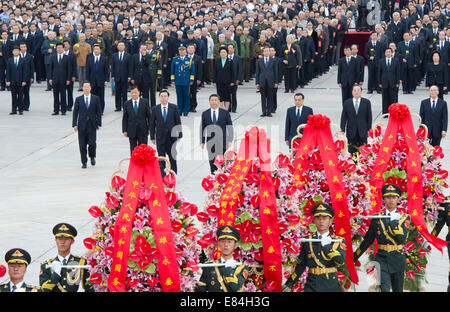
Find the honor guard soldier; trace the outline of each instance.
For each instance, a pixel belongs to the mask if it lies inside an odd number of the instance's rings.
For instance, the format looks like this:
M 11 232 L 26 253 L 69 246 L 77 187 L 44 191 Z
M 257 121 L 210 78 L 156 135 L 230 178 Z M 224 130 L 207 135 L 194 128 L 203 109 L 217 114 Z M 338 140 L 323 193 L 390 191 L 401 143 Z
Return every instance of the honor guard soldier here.
M 337 267 L 341 265 L 345 262 L 345 244 L 331 241 L 341 238 L 330 234 L 329 230 L 333 222 L 334 212 L 331 206 L 325 203 L 318 203 L 312 208 L 312 213 L 314 217 L 314 222 L 317 228 L 317 233 L 307 237 L 307 239 L 320 239 L 320 242 L 303 242 L 301 245 L 301 250 L 297 260 L 297 265 L 294 271 L 287 280 L 283 288 L 283 292 L 289 292 L 292 287 L 296 284 L 304 271 L 308 266 L 308 275 L 304 290 L 306 292 L 342 292 L 342 287 L 338 279 L 337 272 Z
M 15 248 L 8 251 L 5 256 L 5 260 L 8 265 L 8 273 L 11 280 L 7 283 L 0 285 L 0 292 L 41 292 L 41 288 L 28 285 L 23 281 L 26 270 L 31 261 L 31 257 L 29 253 L 21 248 Z
M 378 245 L 378 249 L 375 259 L 379 264 L 380 270 L 380 287 L 382 292 L 389 292 L 391 285 L 393 292 L 403 292 L 404 272 L 406 268 L 406 257 L 403 251 L 403 245 L 407 237 L 410 220 L 409 215 L 397 212 L 397 208 L 402 192 L 399 186 L 392 184 L 386 184 L 382 189 L 382 196 L 387 208 L 373 216 L 390 216 L 390 218 L 376 218 L 372 220 L 368 230 L 360 246 L 354 253 L 354 261 L 356 262 L 361 255 L 370 247 L 376 238 Z
M 181 43 L 179 47 L 179 56 L 175 57 L 172 62 L 171 67 L 171 83 L 175 86 L 177 95 L 177 102 L 178 108 L 180 115 L 187 116 L 189 112 L 190 108 L 190 104 L 189 87 L 194 83 L 195 75 L 195 66 L 192 66 L 191 59 L 186 56 L 186 47 Z
M 41 288 L 45 292 L 77 292 L 79 287 L 80 281 L 85 291 L 87 292 L 94 291 L 91 285 L 85 285 L 89 277 L 88 270 L 83 268 L 70 268 L 62 267 L 67 265 L 80 266 L 86 265 L 86 259 L 84 258 L 71 255 L 70 250 L 77 233 L 76 229 L 71 225 L 67 223 L 60 223 L 54 226 L 53 231 L 58 252 L 57 256 L 41 263 L 39 278 Z
M 243 292 L 244 284 L 248 277 L 248 272 L 245 264 L 238 264 L 233 258 L 234 252 L 238 245 L 240 238 L 240 232 L 235 228 L 229 225 L 220 227 L 217 231 L 218 246 L 221 252 L 221 259 L 210 263 L 218 264 L 223 262 L 223 266 L 204 267 L 198 285 L 197 290 L 201 292 Z
M 154 42 L 150 40 L 146 40 L 147 48 L 147 55 L 149 55 L 150 64 L 149 65 L 151 74 L 150 91 L 150 101 L 151 107 L 156 106 L 156 94 L 155 96 L 156 90 L 157 82 L 160 78 L 162 74 L 162 64 L 159 50 L 154 49 Z
M 448 231 L 445 241 L 450 242 L 450 196 L 447 196 L 446 201 L 442 203 L 439 209 L 437 222 L 431 234 L 437 237 L 445 224 L 448 226 Z M 447 247 L 448 253 L 449 263 L 450 261 L 450 243 L 448 243 Z M 448 278 L 449 280 L 449 284 L 446 292 L 450 292 L 450 269 Z

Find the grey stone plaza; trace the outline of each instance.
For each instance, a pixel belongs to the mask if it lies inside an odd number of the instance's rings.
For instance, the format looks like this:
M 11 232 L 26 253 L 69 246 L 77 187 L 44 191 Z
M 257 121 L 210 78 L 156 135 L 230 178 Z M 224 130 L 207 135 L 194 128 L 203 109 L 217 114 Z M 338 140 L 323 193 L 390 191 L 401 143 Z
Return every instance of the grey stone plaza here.
M 86 251 L 82 241 L 92 233 L 94 220 L 88 212 L 91 205 L 100 205 L 109 189 L 111 177 L 121 159 L 129 157 L 129 140 L 122 135 L 122 112 L 114 112 L 114 101 L 109 84 L 106 92 L 106 106 L 101 128 L 97 135 L 97 163 L 94 168 L 88 163 L 88 169 L 82 169 L 77 136 L 72 127 L 72 113 L 68 112 L 66 116 L 51 116 L 53 109 L 53 94 L 45 91 L 45 83 L 32 85 L 30 111 L 20 115 L 10 116 L 11 106 L 11 92 L 0 92 L 0 197 L 2 201 L 0 208 L 0 263 L 6 265 L 3 257 L 7 250 L 17 247 L 26 249 L 32 255 L 32 261 L 27 270 L 24 281 L 33 285 L 39 285 L 39 263 L 57 255 L 52 229 L 58 222 L 67 222 L 75 226 L 79 232 L 72 250 L 75 255 L 83 255 Z M 209 107 L 208 100 L 209 95 L 217 92 L 213 86 L 207 86 L 199 91 L 197 113 L 192 113 L 187 117 L 182 117 L 183 137 L 178 146 L 179 159 L 176 190 L 183 190 L 187 199 L 202 209 L 207 194 L 201 186 L 202 179 L 210 173 L 206 150 L 200 149 L 199 134 L 201 112 Z M 284 142 L 284 125 L 287 108 L 294 105 L 293 93 L 284 93 L 284 83 L 278 91 L 278 109 L 273 118 L 261 117 L 260 95 L 256 91 L 254 81 L 238 87 L 238 104 L 237 113 L 231 115 L 236 130 L 235 137 L 242 137 L 244 131 L 255 125 L 266 129 L 271 140 L 272 160 L 278 152 L 288 153 L 288 147 Z M 316 79 L 301 91 L 305 96 L 304 104 L 313 108 L 315 114 L 319 113 L 327 115 L 333 123 L 339 124 L 342 109 L 341 94 L 336 81 L 337 67 L 333 67 L 328 74 Z M 446 248 L 442 254 L 433 247 L 426 270 L 428 283 L 424 285 L 426 291 L 446 291 L 448 282 L 448 261 Z M 399 93 L 399 102 L 408 105 L 412 113 L 418 113 L 421 100 L 429 97 L 422 84 L 413 95 Z M 372 102 L 373 124 L 379 123 L 381 113 L 381 94 L 367 94 L 365 89 L 362 95 Z M 368 291 L 370 285 L 364 269 L 359 272 L 360 282 L 355 291 Z M 449 170 L 450 143 L 448 137 L 441 142 L 445 155 L 443 168 Z M 175 89 L 170 87 L 170 102 L 176 104 Z M 444 238 L 448 231 L 445 227 L 438 237 Z M 8 279 L 7 273 L 0 281 L 4 284 Z M 74 91 L 74 97 L 82 93 Z M 414 122 L 417 127 L 417 118 Z

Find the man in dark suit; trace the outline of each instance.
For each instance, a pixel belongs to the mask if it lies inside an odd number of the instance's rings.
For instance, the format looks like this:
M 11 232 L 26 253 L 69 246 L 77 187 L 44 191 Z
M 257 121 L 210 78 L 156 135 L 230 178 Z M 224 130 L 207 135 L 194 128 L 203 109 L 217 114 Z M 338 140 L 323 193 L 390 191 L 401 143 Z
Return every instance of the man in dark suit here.
M 264 47 L 263 52 L 263 57 L 258 60 L 256 66 L 256 88 L 260 90 L 261 97 L 262 113 L 261 117 L 272 117 L 272 113 L 274 104 L 273 95 L 273 89 L 278 87 L 278 68 L 275 63 L 275 62 L 270 56 L 270 47 Z
M 18 24 L 12 26 L 12 33 L 10 34 L 9 43 L 10 43 L 9 46 L 10 48 L 9 55 L 12 56 L 12 51 L 13 47 L 18 46 L 20 46 L 20 43 L 25 42 L 24 39 L 20 33 L 20 29 Z
M 91 85 L 92 90 L 92 94 L 97 95 L 100 100 L 101 110 L 103 114 L 105 106 L 104 94 L 107 83 L 109 80 L 109 69 L 108 60 L 101 53 L 101 49 L 100 45 L 96 43 L 93 49 L 95 53 L 87 55 L 86 66 L 86 79 Z
M 130 142 L 130 153 L 132 153 L 135 147 L 141 144 L 146 144 L 147 146 L 150 126 L 151 112 L 148 100 L 139 97 L 140 93 L 137 86 L 133 85 L 130 91 L 131 99 L 124 103 L 123 108 L 122 131 L 125 137 L 128 137 Z
M 24 106 L 23 105 L 23 88 L 26 84 L 27 79 L 29 76 L 27 69 L 24 65 L 24 61 L 20 59 L 20 51 L 18 46 L 13 48 L 13 57 L 9 58 L 6 68 L 6 86 L 10 89 L 12 97 L 12 110 L 10 115 L 16 115 L 18 110 L 20 115 L 23 115 Z
M 155 36 L 155 50 L 159 51 L 162 65 L 162 75 L 158 81 L 158 90 L 162 90 L 163 89 L 169 84 L 170 84 L 170 69 L 168 61 L 169 56 L 168 37 L 164 37 L 165 40 L 163 40 L 163 33 L 158 31 Z M 167 77 L 169 77 L 169 81 L 167 81 Z
M 131 73 L 131 83 L 137 85 L 141 93 L 142 98 L 149 100 L 149 95 L 150 86 L 152 75 L 150 71 L 150 57 L 147 53 L 147 47 L 145 43 L 142 43 L 139 48 L 139 53 L 133 56 L 133 62 Z
M 129 53 L 125 52 L 125 42 L 119 42 L 117 48 L 118 46 L 118 52 L 114 53 L 112 57 L 111 64 L 111 77 L 115 84 L 115 111 L 121 111 L 122 107 L 127 100 L 127 96 L 128 84 L 131 79 L 131 73 L 132 57 Z
M 352 92 L 353 98 L 349 99 L 344 102 L 343 110 L 341 116 L 341 130 L 345 132 L 348 140 L 348 149 L 351 154 L 357 153 L 359 147 L 367 143 L 367 139 L 368 133 L 372 126 L 372 119 L 371 102 L 367 99 L 361 97 L 362 90 L 361 86 L 358 85 L 353 87 Z
M 361 87 L 362 86 L 364 82 L 365 62 L 364 57 L 358 55 L 358 46 L 357 44 L 353 44 L 351 47 L 351 56 L 357 61 L 358 73 L 359 71 L 358 76 L 359 76 L 358 83 Z
M 403 94 L 412 94 L 416 87 L 416 75 L 415 70 L 418 65 L 419 61 L 419 51 L 418 46 L 415 42 L 411 41 L 411 35 L 409 32 L 405 32 L 403 36 L 404 37 L 404 41 L 399 42 L 397 51 L 400 55 L 402 61 L 401 62 L 402 75 L 401 75 L 403 83 Z
M 20 45 L 20 56 L 21 58 L 24 62 L 24 66 L 26 67 L 26 71 L 29 75 L 26 80 L 26 84 L 23 88 L 23 100 L 22 98 L 24 109 L 25 111 L 29 111 L 30 103 L 30 87 L 34 80 L 34 75 L 35 69 L 34 64 L 34 60 L 33 56 L 29 53 L 27 51 L 27 45 L 24 41 Z
M 277 66 L 277 71 L 278 75 L 276 81 L 277 86 L 273 88 L 273 102 L 272 111 L 269 113 L 273 114 L 276 113 L 277 107 L 277 101 L 278 85 L 279 87 L 283 78 L 283 65 L 282 58 L 278 57 L 277 54 L 276 50 L 274 47 L 270 47 L 270 58 L 274 61 L 276 68 Z
M 54 111 L 51 115 L 59 115 L 60 110 L 62 115 L 65 115 L 67 110 L 66 93 L 67 86 L 70 84 L 71 74 L 70 69 L 69 58 L 63 54 L 63 43 L 59 42 L 56 45 L 56 54 L 52 55 L 50 59 L 50 78 L 49 82 L 53 89 L 54 103 Z
M 197 112 L 196 107 L 198 106 L 197 97 L 198 87 L 201 83 L 201 81 L 203 66 L 201 57 L 195 53 L 197 48 L 194 44 L 189 44 L 187 47 L 187 57 L 192 60 L 191 62 L 191 66 L 195 66 L 194 77 L 194 83 L 190 87 L 189 93 L 190 99 L 190 108 L 189 112 Z
M 69 62 L 70 82 L 68 86 L 67 87 L 67 109 L 68 111 L 72 111 L 73 103 L 74 103 L 73 94 L 73 87 L 76 80 L 78 76 L 78 69 L 77 65 L 76 56 L 71 50 L 71 46 L 70 41 L 67 39 L 63 41 L 64 52 L 64 56 L 68 58 Z
M 236 113 L 237 105 L 237 92 L 238 86 L 241 80 L 242 74 L 242 57 L 235 53 L 236 52 L 234 48 L 233 44 L 228 44 L 227 49 L 228 47 L 228 57 L 232 62 L 232 68 L 233 81 L 234 85 L 230 87 L 231 94 L 231 98 L 230 105 L 228 109 L 229 113 L 230 112 Z
M 342 104 L 348 99 L 352 97 L 352 89 L 354 85 L 359 83 L 360 80 L 359 75 L 360 72 L 358 63 L 351 55 L 351 50 L 349 46 L 344 46 L 344 52 L 345 56 L 339 59 L 338 66 L 338 71 L 337 80 L 338 84 L 341 89 L 342 93 Z
M 447 103 L 443 100 L 438 97 L 439 92 L 439 88 L 435 85 L 430 87 L 430 98 L 422 100 L 420 107 L 420 116 L 422 119 L 422 123 L 426 125 L 428 129 L 428 136 L 430 140 L 431 145 L 435 146 L 439 146 L 442 138 L 445 138 L 447 129 L 448 119 L 448 114 Z
M 150 123 L 150 134 L 152 143 L 156 144 L 158 155 L 163 157 L 168 156 L 171 168 L 177 174 L 176 151 L 176 143 L 180 141 L 182 137 L 180 113 L 179 113 L 177 105 L 169 103 L 169 93 L 166 89 L 159 92 L 160 104 L 152 108 L 152 111 Z M 166 175 L 165 170 L 165 162 L 161 161 L 160 162 L 161 173 L 163 177 Z
M 285 130 L 285 143 L 291 148 L 291 142 L 293 138 L 297 135 L 297 129 L 299 125 L 307 123 L 309 115 L 313 115 L 313 111 L 312 107 L 304 106 L 304 95 L 301 93 L 296 93 L 294 96 L 295 106 L 288 108 L 286 113 Z
M 377 33 L 373 32 L 371 35 L 370 40 L 366 43 L 364 53 L 366 59 L 368 64 L 368 94 L 372 94 L 374 90 L 381 92 L 378 85 L 377 74 L 377 70 L 380 58 L 383 58 L 385 48 L 379 39 Z
M 297 71 L 301 68 L 302 64 L 302 54 L 301 50 L 298 45 L 294 44 L 294 35 L 287 35 L 286 40 L 286 44 L 283 45 L 282 49 L 284 56 L 283 61 L 284 65 L 285 79 L 285 93 L 289 93 L 289 89 L 293 93 L 297 86 Z
M 392 57 L 392 49 L 388 47 L 385 51 L 385 55 L 386 57 L 379 60 L 378 71 L 378 80 L 379 86 L 382 90 L 382 114 L 387 114 L 389 106 L 393 103 L 398 102 L 398 91 L 399 83 L 401 82 L 400 77 L 400 64 L 396 59 Z
M 8 32 L 6 31 L 2 31 L 1 35 L 0 52 L 0 91 L 5 91 L 6 87 L 6 68 L 9 58 L 8 34 Z
M 92 164 L 90 165 L 95 166 L 96 162 L 95 158 L 96 156 L 96 132 L 102 126 L 101 117 L 102 113 L 99 98 L 95 95 L 91 93 L 91 87 L 89 82 L 85 82 L 83 85 L 83 95 L 76 98 L 73 113 L 72 127 L 74 128 L 75 132 L 78 132 L 79 147 L 81 156 L 82 168 L 87 168 L 87 152 Z
M 213 163 L 217 155 L 223 155 L 233 140 L 233 128 L 230 114 L 226 109 L 219 108 L 220 100 L 218 94 L 211 94 L 209 97 L 210 108 L 206 110 L 202 113 L 201 125 L 200 130 L 201 136 L 200 138 L 201 148 L 204 149 L 206 143 L 211 175 L 218 167 Z

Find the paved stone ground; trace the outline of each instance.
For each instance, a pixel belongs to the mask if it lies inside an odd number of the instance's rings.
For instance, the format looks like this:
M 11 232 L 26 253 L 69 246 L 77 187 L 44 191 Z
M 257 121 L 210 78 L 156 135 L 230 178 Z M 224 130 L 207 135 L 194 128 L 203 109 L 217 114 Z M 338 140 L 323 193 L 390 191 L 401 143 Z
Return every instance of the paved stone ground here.
M 11 96 L 9 92 L 0 92 L 0 197 L 2 201 L 0 208 L 0 263 L 5 264 L 3 254 L 12 247 L 23 247 L 31 253 L 32 259 L 25 278 L 28 283 L 38 286 L 39 262 L 56 255 L 52 227 L 58 222 L 69 222 L 77 228 L 79 233 L 73 247 L 73 254 L 82 255 L 86 250 L 81 241 L 92 233 L 93 219 L 87 211 L 91 205 L 99 205 L 104 198 L 104 192 L 108 190 L 111 175 L 116 170 L 119 160 L 129 156 L 129 141 L 121 135 L 121 123 L 122 113 L 114 112 L 114 102 L 109 85 L 106 94 L 106 107 L 102 126 L 97 137 L 97 166 L 81 170 L 77 137 L 71 126 L 72 116 L 71 111 L 65 116 L 51 116 L 53 105 L 52 93 L 44 91 L 46 85 L 42 83 L 31 87 L 31 111 L 21 115 L 9 116 Z M 189 200 L 201 207 L 207 195 L 200 185 L 202 178 L 210 173 L 206 153 L 199 146 L 199 131 L 201 112 L 209 107 L 208 96 L 215 92 L 215 88 L 208 86 L 199 91 L 197 113 L 182 118 L 184 136 L 178 149 L 181 159 L 178 163 L 177 189 L 182 189 Z M 261 118 L 260 97 L 255 91 L 254 81 L 238 88 L 238 113 L 232 115 L 237 137 L 242 136 L 244 131 L 254 125 L 265 127 L 272 142 L 271 153 L 289 151 L 284 142 L 284 121 L 287 108 L 293 104 L 293 94 L 284 92 L 284 83 L 278 94 L 278 110 L 273 118 Z M 305 105 L 313 107 L 315 113 L 327 114 L 334 123 L 339 124 L 341 111 L 341 93 L 336 83 L 337 68 L 335 66 L 328 74 L 316 79 L 302 91 L 305 95 Z M 445 291 L 447 287 L 448 260 L 446 249 L 443 254 L 433 248 L 427 269 L 426 291 Z M 427 98 L 428 94 L 422 85 L 413 95 L 399 94 L 399 102 L 407 104 L 413 113 L 418 113 L 421 99 Z M 363 96 L 371 99 L 374 123 L 378 122 L 381 114 L 381 94 L 367 95 L 364 91 Z M 365 273 L 360 272 L 360 285 L 356 287 L 356 291 L 367 291 L 369 286 Z M 448 139 L 443 139 L 442 146 L 446 155 L 450 154 L 450 144 Z M 171 86 L 171 102 L 176 103 L 175 89 Z M 444 160 L 444 169 L 450 169 L 447 155 Z M 444 229 L 439 237 L 444 238 L 448 229 Z M 0 283 L 8 281 L 5 275 Z M 73 95 L 78 96 L 80 92 L 75 91 Z

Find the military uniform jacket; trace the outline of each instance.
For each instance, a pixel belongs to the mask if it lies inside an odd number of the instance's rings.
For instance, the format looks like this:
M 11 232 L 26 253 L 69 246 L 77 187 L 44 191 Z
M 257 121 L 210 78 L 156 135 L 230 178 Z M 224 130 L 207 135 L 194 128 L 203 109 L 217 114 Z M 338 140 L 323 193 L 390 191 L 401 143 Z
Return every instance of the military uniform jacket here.
M 162 75 L 162 63 L 161 59 L 160 50 L 151 49 L 153 50 L 151 52 L 147 52 L 147 54 L 149 57 L 149 64 L 150 70 L 154 75 L 155 77 L 156 75 L 158 76 Z
M 285 285 L 290 288 L 294 286 L 307 267 L 309 268 L 306 284 L 304 290 L 306 292 L 341 292 L 342 288 L 338 279 L 336 272 L 317 274 L 312 274 L 313 271 L 321 268 L 324 269 L 331 269 L 343 264 L 345 261 L 345 249 L 344 245 L 338 242 L 333 242 L 330 244 L 322 246 L 320 242 L 305 242 L 301 244 L 301 250 L 297 260 L 297 265 L 294 271 L 288 279 Z M 317 234 L 310 235 L 306 238 L 318 238 Z M 337 236 L 331 235 L 331 239 L 340 239 Z
M 21 287 L 25 289 L 25 292 L 42 292 L 42 288 L 29 285 L 28 285 L 24 282 Z M 3 292 L 11 292 L 10 285 L 10 283 L 8 282 L 4 284 L 1 284 L 0 287 L 0 293 Z
M 195 67 L 192 63 L 189 57 L 186 55 L 183 61 L 180 56 L 175 57 L 172 62 L 171 67 L 171 81 L 176 83 L 175 85 L 185 86 L 189 86 L 190 82 L 194 82 L 195 76 Z
M 77 292 L 79 287 L 80 281 L 85 292 L 90 292 L 94 290 L 91 284 L 85 285 L 89 278 L 89 274 L 87 269 L 71 269 L 61 268 L 61 275 L 56 274 L 50 267 L 54 261 L 59 261 L 58 256 L 41 263 L 39 278 L 40 286 L 44 292 Z M 86 259 L 81 257 L 70 255 L 69 262 L 72 265 L 86 265 Z M 74 270 L 75 274 L 68 274 L 73 270 Z
M 406 268 L 406 257 L 402 248 L 406 240 L 408 232 L 408 228 L 410 223 L 410 219 L 409 215 L 400 213 L 401 216 L 399 220 L 390 220 L 389 218 L 377 219 L 373 219 L 365 236 L 361 244 L 354 254 L 354 262 L 370 247 L 376 238 L 378 245 L 378 249 L 375 260 L 380 263 L 381 270 L 385 270 L 391 273 L 403 272 Z M 384 215 L 385 211 L 374 214 L 375 215 Z
M 218 267 L 207 267 L 203 268 L 202 274 L 198 283 L 197 291 L 202 292 L 243 292 L 244 284 L 248 277 L 248 270 L 246 264 L 241 264 L 234 269 L 232 268 L 225 268 L 224 266 Z M 212 263 L 219 263 L 219 261 L 209 262 Z
M 263 51 L 265 47 L 271 47 L 271 44 L 267 41 L 266 41 L 263 43 L 262 44 L 259 40 L 254 46 L 254 51 L 253 53 L 254 57 L 258 59 L 261 54 L 261 56 L 263 55 Z
M 431 234 L 435 236 L 439 235 L 440 232 L 445 224 L 448 226 L 449 230 L 446 237 L 446 241 L 450 241 L 450 209 L 449 204 L 445 204 L 444 210 L 440 210 L 438 213 L 438 218 L 435 226 Z M 450 255 L 450 251 L 449 249 L 449 253 Z

